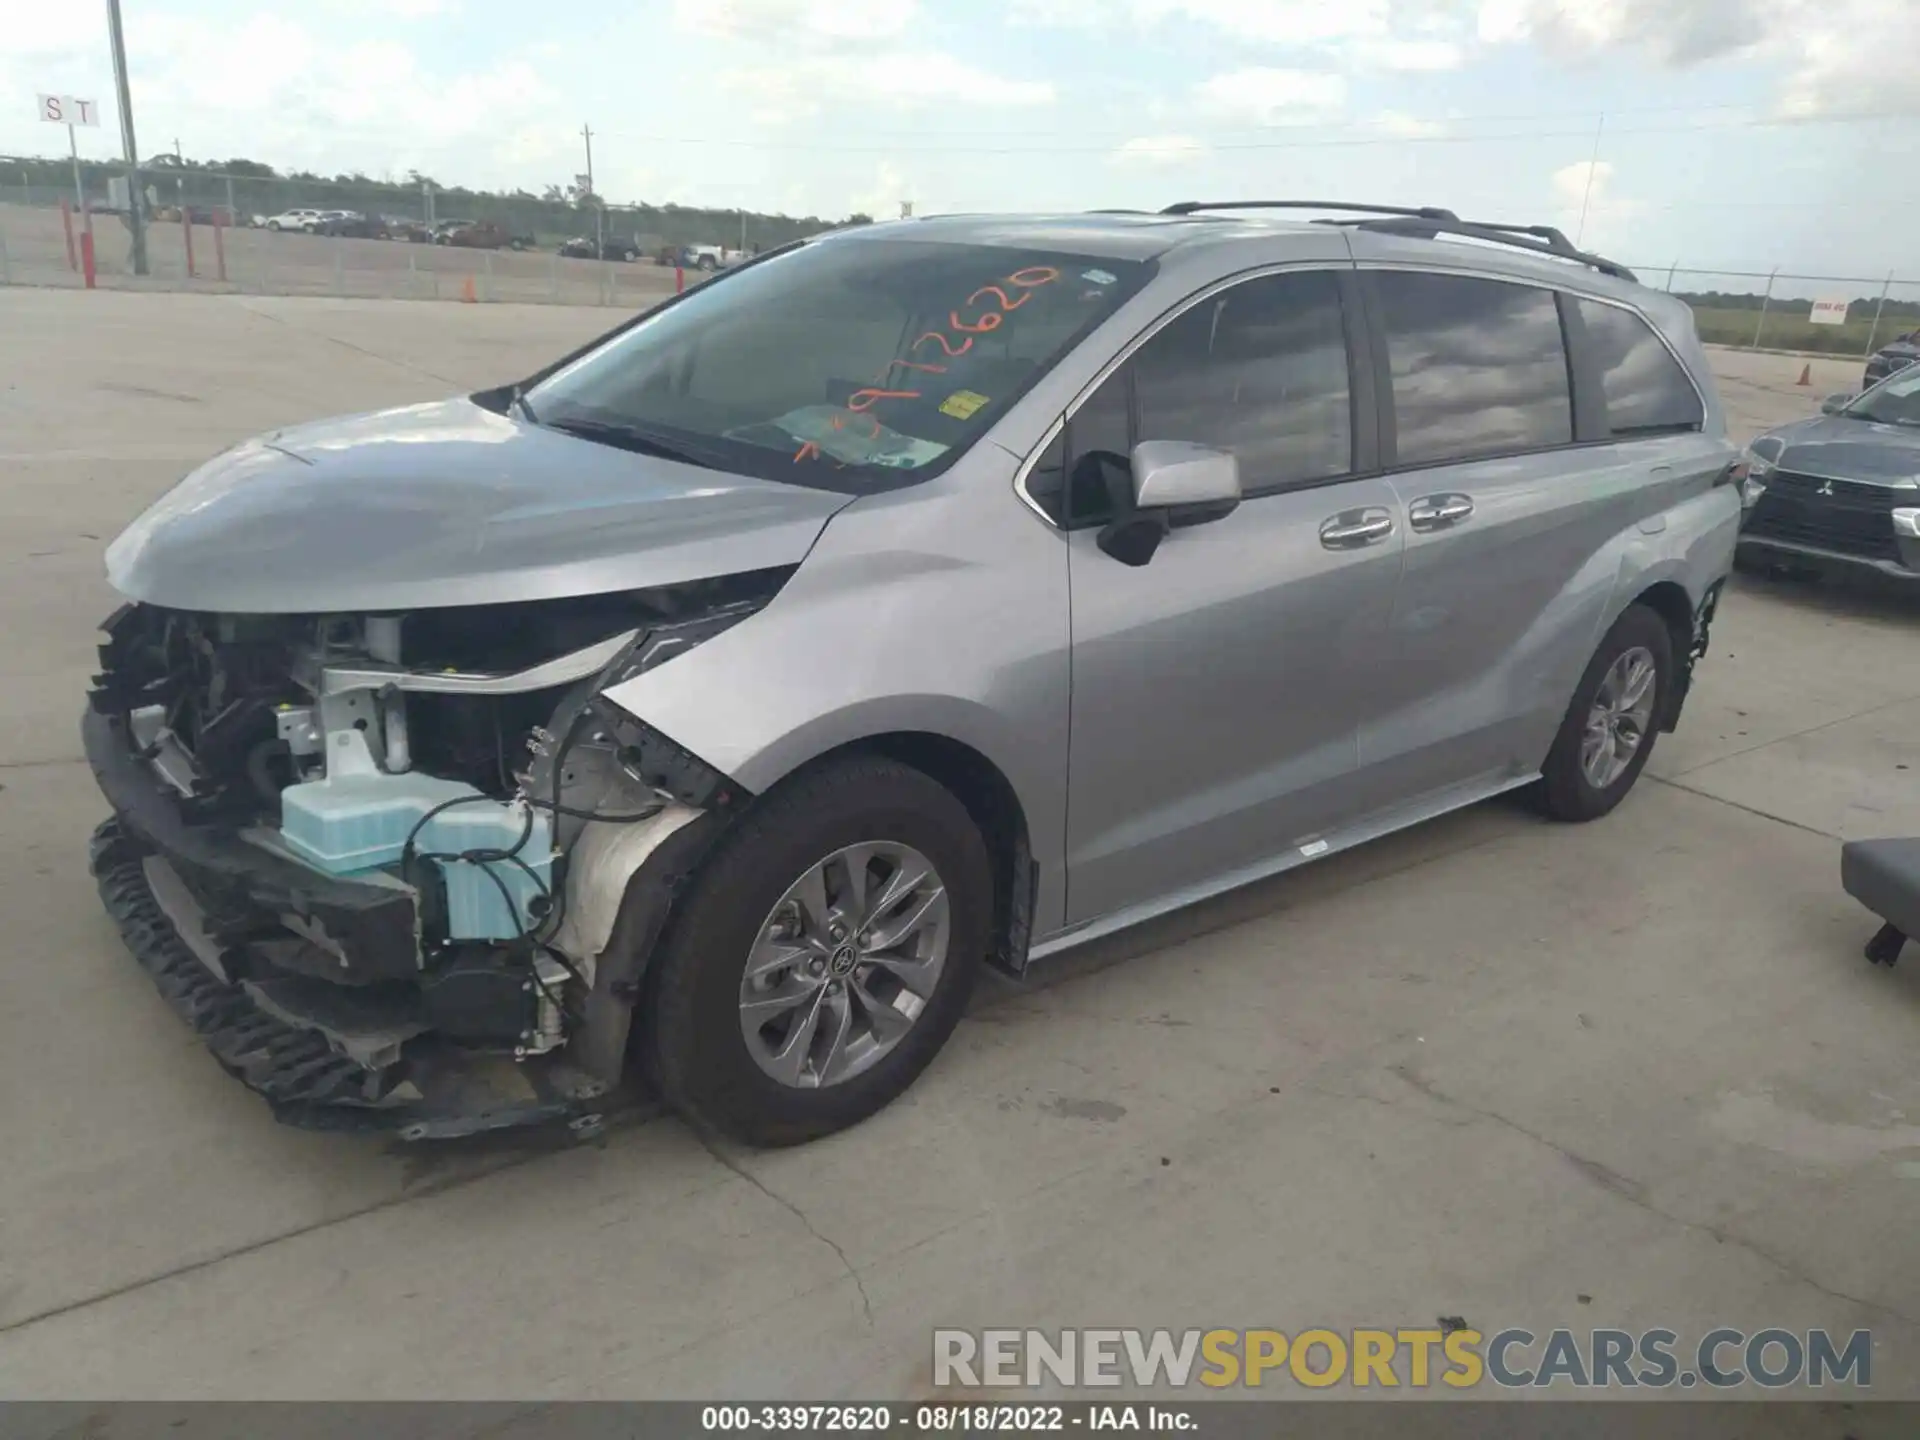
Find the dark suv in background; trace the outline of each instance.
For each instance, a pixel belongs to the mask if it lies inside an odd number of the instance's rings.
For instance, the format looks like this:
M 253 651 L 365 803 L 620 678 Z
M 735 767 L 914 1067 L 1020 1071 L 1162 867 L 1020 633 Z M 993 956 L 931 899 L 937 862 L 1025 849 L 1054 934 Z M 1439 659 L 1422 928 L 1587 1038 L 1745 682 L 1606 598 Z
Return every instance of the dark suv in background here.
M 534 237 L 512 233 L 498 222 L 481 220 L 458 223 L 443 230 L 437 235 L 437 243 L 451 246 L 468 248 L 521 250 L 535 248 Z
M 1881 381 L 1915 363 L 1920 363 L 1920 330 L 1901 335 L 1873 355 L 1868 361 L 1864 372 L 1862 390 L 1870 389 Z

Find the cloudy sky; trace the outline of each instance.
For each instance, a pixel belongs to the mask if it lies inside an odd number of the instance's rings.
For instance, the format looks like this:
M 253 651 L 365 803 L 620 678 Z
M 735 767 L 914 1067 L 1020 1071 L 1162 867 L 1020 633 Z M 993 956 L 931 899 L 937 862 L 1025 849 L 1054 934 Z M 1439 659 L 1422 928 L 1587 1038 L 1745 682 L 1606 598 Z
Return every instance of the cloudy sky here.
M 611 199 L 672 200 L 826 215 L 916 211 L 1154 206 L 1177 198 L 1292 195 L 1443 204 L 1481 217 L 1582 226 L 1586 242 L 1645 268 L 1803 269 L 1857 275 L 1920 270 L 1920 0 L 575 0 L 544 6 L 517 0 L 124 0 L 139 135 L 144 152 L 181 147 L 190 158 L 248 156 L 286 168 L 401 174 L 415 167 L 446 181 L 539 188 L 582 169 L 579 126 L 592 123 L 599 189 Z M 88 155 L 118 150 L 103 4 L 0 0 L 0 154 L 59 153 L 66 137 L 35 120 L 34 93 L 51 90 L 101 99 L 108 125 L 83 137 Z

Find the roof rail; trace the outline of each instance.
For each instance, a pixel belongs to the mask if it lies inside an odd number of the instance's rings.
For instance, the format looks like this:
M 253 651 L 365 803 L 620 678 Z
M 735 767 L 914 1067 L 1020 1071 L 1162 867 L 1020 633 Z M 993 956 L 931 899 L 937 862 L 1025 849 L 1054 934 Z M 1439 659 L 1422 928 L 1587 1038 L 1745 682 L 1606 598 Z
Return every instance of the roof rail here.
M 1531 226 L 1418 218 L 1387 218 L 1328 222 L 1368 231 L 1430 240 L 1441 234 L 1455 235 L 1573 261 L 1629 283 L 1639 283 L 1636 275 L 1627 266 L 1574 246 L 1562 232 L 1550 226 Z
M 1331 210 L 1382 216 L 1407 217 L 1455 223 L 1459 218 L 1452 211 L 1435 207 L 1414 208 L 1338 202 L 1299 200 L 1246 200 L 1219 202 L 1186 201 L 1164 207 L 1159 213 L 1166 216 L 1186 216 L 1207 211 L 1267 209 Z
M 1526 225 L 1462 220 L 1454 211 L 1438 207 L 1406 207 L 1326 201 L 1292 200 L 1244 200 L 1219 202 L 1188 201 L 1166 206 L 1160 213 L 1167 216 L 1189 216 L 1199 212 L 1266 209 L 1339 211 L 1364 218 L 1324 218 L 1314 222 L 1432 240 L 1441 234 L 1461 236 L 1570 260 L 1631 283 L 1637 283 L 1637 276 L 1624 265 L 1576 247 L 1560 229 L 1545 225 Z

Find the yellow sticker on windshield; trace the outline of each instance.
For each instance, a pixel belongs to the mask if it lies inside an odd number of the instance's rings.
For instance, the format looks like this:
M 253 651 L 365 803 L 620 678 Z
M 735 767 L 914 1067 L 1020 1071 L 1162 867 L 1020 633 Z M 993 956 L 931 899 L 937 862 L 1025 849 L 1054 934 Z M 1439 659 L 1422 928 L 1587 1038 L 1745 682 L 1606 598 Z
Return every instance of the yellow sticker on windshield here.
M 990 398 L 973 391 L 963 389 L 950 395 L 939 407 L 941 413 L 960 420 L 970 419 L 976 412 L 991 403 Z

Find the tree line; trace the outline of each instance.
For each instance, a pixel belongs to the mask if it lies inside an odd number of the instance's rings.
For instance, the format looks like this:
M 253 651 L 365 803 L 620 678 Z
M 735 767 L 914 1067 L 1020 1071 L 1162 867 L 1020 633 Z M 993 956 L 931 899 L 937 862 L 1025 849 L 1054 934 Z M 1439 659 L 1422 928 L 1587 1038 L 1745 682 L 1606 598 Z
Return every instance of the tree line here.
M 516 232 L 550 236 L 593 235 L 599 213 L 607 236 L 642 240 L 649 244 L 742 243 L 763 249 L 848 224 L 870 223 L 871 217 L 857 213 L 840 220 L 664 203 L 615 204 L 575 186 L 549 185 L 539 194 L 523 189 L 489 190 L 449 184 L 415 170 L 402 179 L 376 178 L 356 171 L 327 176 L 311 171 L 280 172 L 270 165 L 242 157 L 207 162 L 161 153 L 143 161 L 143 180 L 159 206 L 232 207 L 239 217 L 268 216 L 295 207 L 338 209 L 423 220 L 427 217 L 494 220 Z M 74 194 L 72 161 L 34 157 L 0 158 L 0 201 L 55 205 Z M 110 178 L 124 174 L 121 164 L 81 161 L 82 181 L 90 205 L 107 208 Z

